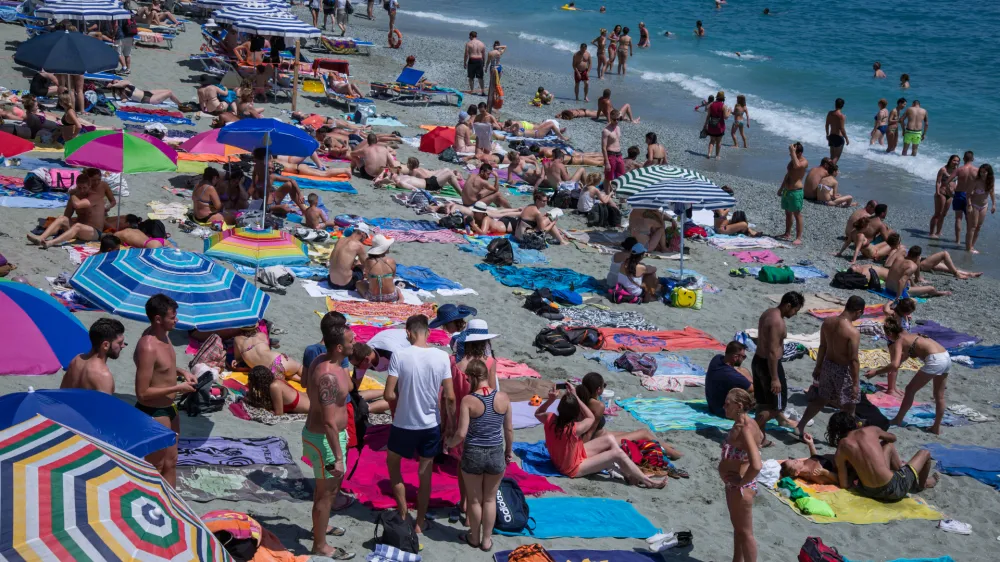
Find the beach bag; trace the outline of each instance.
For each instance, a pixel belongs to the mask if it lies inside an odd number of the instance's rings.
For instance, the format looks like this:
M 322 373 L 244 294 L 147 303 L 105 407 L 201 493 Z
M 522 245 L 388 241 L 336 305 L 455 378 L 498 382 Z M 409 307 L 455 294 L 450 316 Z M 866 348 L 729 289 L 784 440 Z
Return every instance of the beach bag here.
M 593 327 L 583 327 L 573 328 L 559 327 L 558 329 L 563 331 L 572 344 L 596 349 L 602 347 L 603 339 L 598 329 Z
M 196 364 L 204 364 L 220 373 L 227 370 L 226 359 L 226 350 L 221 338 L 218 334 L 211 334 L 201 345 L 194 357 L 189 363 L 189 369 L 193 371 Z
M 551 555 L 538 543 L 523 545 L 511 551 L 507 558 L 508 562 L 555 562 Z
M 576 351 L 576 347 L 569 339 L 565 333 L 555 328 L 544 328 L 536 337 L 533 344 L 540 349 L 548 352 L 555 356 L 566 356 L 573 355 Z
M 633 304 L 637 304 L 641 302 L 641 297 L 639 296 L 633 295 L 624 289 L 620 284 L 616 284 L 613 288 L 609 289 L 609 298 L 617 304 L 626 303 Z
M 419 544 L 413 524 L 408 517 L 404 520 L 394 508 L 380 512 L 377 517 L 374 538 L 376 543 L 394 547 L 401 550 L 415 554 L 419 552 Z M 380 525 L 383 533 L 379 535 Z
M 553 289 L 551 292 L 552 298 L 559 304 L 576 306 L 584 304 L 582 296 L 574 291 L 559 289 Z
M 835 273 L 831 282 L 831 286 L 835 288 L 854 290 L 862 290 L 868 288 L 869 279 L 861 273 L 848 270 Z
M 645 467 L 656 470 L 666 470 L 669 466 L 664 450 L 661 444 L 655 441 L 645 440 L 638 440 L 634 442 L 637 445 L 641 455 L 640 461 L 635 464 L 641 467 Z
M 545 312 L 550 312 L 557 309 L 557 306 L 553 305 L 554 299 L 553 295 L 550 289 L 544 287 L 536 290 L 526 298 L 524 308 L 536 313 Z
M 193 417 L 203 414 L 221 411 L 225 405 L 227 396 L 229 389 L 223 386 L 213 386 L 214 374 L 211 372 L 206 372 L 199 377 L 198 382 L 193 393 L 186 395 L 179 405 L 180 408 L 187 412 L 188 416 Z M 213 387 L 219 389 L 219 393 L 217 396 L 212 394 Z
M 129 18 L 124 24 L 122 29 L 124 37 L 133 37 L 138 35 L 138 27 L 136 22 L 134 18 Z
M 878 292 L 882 290 L 882 285 L 881 280 L 877 272 L 874 268 L 870 268 L 869 271 L 868 286 L 866 287 L 870 290 Z
M 357 390 L 352 390 L 349 395 L 350 400 L 347 405 L 348 412 L 350 419 L 353 419 L 354 424 L 349 424 L 346 429 L 348 433 L 348 448 L 357 448 L 357 457 L 351 470 L 345 478 L 350 479 L 357 469 L 360 461 L 362 450 L 369 425 L 369 407 L 367 402 L 360 394 Z
M 528 232 L 523 235 L 522 239 L 518 241 L 520 248 L 528 250 L 543 250 L 547 248 L 547 244 L 542 235 L 535 232 Z
M 25 176 L 23 188 L 32 193 L 41 193 L 48 190 L 48 184 L 42 178 L 33 172 L 30 172 Z
M 345 10 L 346 14 L 351 15 L 354 13 L 354 8 L 350 2 L 351 1 L 347 1 L 345 4 Z
M 641 373 L 646 376 L 653 376 L 658 366 L 656 358 L 648 354 L 643 354 L 627 351 L 617 358 L 614 363 L 615 367 L 631 373 Z
M 526 502 L 525 496 L 517 481 L 511 478 L 503 478 L 497 491 L 496 498 L 496 518 L 493 530 L 512 533 L 520 533 L 526 529 L 531 533 L 535 528 L 534 521 L 529 515 L 529 507 Z
M 66 169 L 49 169 L 49 185 L 52 190 L 67 191 L 75 187 L 78 178 L 81 174 L 80 170 Z
M 758 280 L 768 283 L 777 284 L 782 284 L 793 283 L 795 280 L 794 272 L 789 268 L 784 266 L 779 267 L 767 265 L 763 266 L 758 274 Z
M 453 230 L 462 229 L 465 225 L 463 216 L 459 214 L 451 214 L 439 219 L 438 225 L 443 228 Z
M 549 205 L 554 208 L 567 209 L 576 208 L 577 204 L 569 190 L 559 190 L 553 194 Z
M 808 537 L 800 550 L 798 557 L 798 562 L 844 562 L 845 559 L 841 556 L 835 548 L 825 545 L 819 537 Z
M 699 290 L 693 290 L 682 287 L 674 287 L 670 294 L 670 302 L 671 306 L 682 308 L 695 308 L 696 304 L 698 304 L 698 294 Z
M 487 247 L 487 253 L 484 259 L 485 263 L 497 265 L 511 265 L 515 263 L 513 247 L 509 239 L 505 237 L 499 237 L 491 241 Z

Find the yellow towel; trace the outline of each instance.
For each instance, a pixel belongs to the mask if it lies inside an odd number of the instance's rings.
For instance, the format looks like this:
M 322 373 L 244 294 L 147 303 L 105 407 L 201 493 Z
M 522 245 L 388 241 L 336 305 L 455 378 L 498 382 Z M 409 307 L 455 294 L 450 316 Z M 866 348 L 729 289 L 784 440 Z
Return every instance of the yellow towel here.
M 360 391 L 373 390 L 384 390 L 385 386 L 384 384 L 373 378 L 368 375 L 365 375 L 362 381 L 358 390 Z
M 860 369 L 864 370 L 873 369 L 878 369 L 889 364 L 889 354 L 887 350 L 883 349 L 871 349 L 869 350 L 859 350 Z M 923 362 L 914 358 L 910 358 L 901 364 L 900 370 L 918 371 L 923 366 Z M 818 349 L 809 348 L 809 356 L 815 361 L 817 357 Z
M 838 489 L 834 491 L 818 491 L 810 485 L 800 480 L 795 480 L 797 484 L 811 496 L 828 503 L 836 514 L 835 518 L 802 514 L 790 499 L 783 496 L 774 489 L 768 490 L 803 517 L 815 523 L 850 523 L 860 525 L 882 523 L 898 520 L 911 519 L 938 520 L 943 519 L 944 515 L 921 498 L 912 495 L 898 502 L 886 503 L 864 497 L 848 490 Z M 833 488 L 824 485 L 823 489 Z

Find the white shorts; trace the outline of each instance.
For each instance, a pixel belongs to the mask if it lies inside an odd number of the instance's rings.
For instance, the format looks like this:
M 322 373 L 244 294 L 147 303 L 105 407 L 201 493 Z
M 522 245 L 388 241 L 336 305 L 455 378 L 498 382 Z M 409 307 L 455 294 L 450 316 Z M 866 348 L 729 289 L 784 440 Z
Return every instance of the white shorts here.
M 950 355 L 947 351 L 939 353 L 932 354 L 924 359 L 924 365 L 919 371 L 933 376 L 948 374 L 952 363 Z

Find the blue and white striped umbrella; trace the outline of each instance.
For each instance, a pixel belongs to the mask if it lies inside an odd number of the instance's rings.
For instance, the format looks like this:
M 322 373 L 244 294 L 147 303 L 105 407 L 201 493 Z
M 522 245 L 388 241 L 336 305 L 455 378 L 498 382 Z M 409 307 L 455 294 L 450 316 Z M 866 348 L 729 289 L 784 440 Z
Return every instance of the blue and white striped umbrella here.
M 123 8 L 119 2 L 112 0 L 51 0 L 43 6 L 35 7 L 35 16 L 61 21 L 66 20 L 84 20 L 88 21 L 109 20 L 126 20 L 131 17 L 131 13 Z
M 94 255 L 86 259 L 70 279 L 70 285 L 88 300 L 103 310 L 128 318 L 146 321 L 145 304 L 151 296 L 162 292 L 179 303 L 177 329 L 214 330 L 254 325 L 261 319 L 269 303 L 270 297 L 255 287 L 251 282 L 200 254 L 169 248 L 131 249 Z
M 278 36 L 288 38 L 314 38 L 322 36 L 320 30 L 305 23 L 292 14 L 280 12 L 272 16 L 254 16 L 234 23 L 234 27 L 240 32 L 265 36 Z
M 266 2 L 248 2 L 244 1 L 242 4 L 228 7 L 214 12 L 213 19 L 218 23 L 223 23 L 236 24 L 240 22 L 254 18 L 267 18 L 280 17 L 281 13 L 287 16 L 289 14 L 287 6 L 281 6 Z
M 701 174 L 695 171 L 671 166 L 655 165 L 636 169 L 614 180 L 612 186 L 618 194 L 629 196 L 628 202 L 633 208 L 656 209 L 675 203 L 687 205 L 700 209 L 713 209 L 730 208 L 735 205 L 735 199 Z
M 201 8 L 212 10 L 218 10 L 230 7 L 238 6 L 249 3 L 252 0 L 196 0 L 195 5 Z

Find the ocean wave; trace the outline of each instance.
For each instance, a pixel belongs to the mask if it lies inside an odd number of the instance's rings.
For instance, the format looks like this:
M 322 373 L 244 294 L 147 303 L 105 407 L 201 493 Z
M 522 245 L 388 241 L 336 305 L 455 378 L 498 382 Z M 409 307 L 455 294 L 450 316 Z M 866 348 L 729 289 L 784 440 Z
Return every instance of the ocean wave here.
M 757 55 L 750 51 L 741 51 L 737 52 L 733 51 L 723 51 L 713 50 L 711 53 L 724 57 L 736 60 L 760 62 L 771 60 L 772 57 L 763 55 Z
M 413 11 L 399 10 L 399 13 L 415 17 L 426 19 L 430 19 L 447 23 L 457 24 L 477 28 L 488 28 L 489 24 L 480 20 L 469 18 L 452 17 L 433 12 Z
M 574 43 L 558 39 L 520 32 L 517 36 L 521 39 L 538 43 L 549 46 L 556 50 L 568 52 L 576 52 L 579 47 L 579 43 Z

